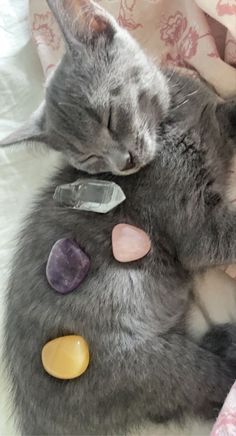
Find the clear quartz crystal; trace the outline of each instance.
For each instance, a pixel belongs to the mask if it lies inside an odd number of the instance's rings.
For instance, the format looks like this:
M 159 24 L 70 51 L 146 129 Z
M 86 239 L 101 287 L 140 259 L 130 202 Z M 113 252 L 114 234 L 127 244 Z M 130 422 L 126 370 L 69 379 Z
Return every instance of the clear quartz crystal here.
M 58 186 L 55 191 L 53 199 L 59 204 L 63 206 L 83 211 L 88 211 L 100 213 L 107 213 L 123 202 L 126 198 L 124 193 L 120 186 L 113 182 L 93 179 L 79 179 L 73 183 Z

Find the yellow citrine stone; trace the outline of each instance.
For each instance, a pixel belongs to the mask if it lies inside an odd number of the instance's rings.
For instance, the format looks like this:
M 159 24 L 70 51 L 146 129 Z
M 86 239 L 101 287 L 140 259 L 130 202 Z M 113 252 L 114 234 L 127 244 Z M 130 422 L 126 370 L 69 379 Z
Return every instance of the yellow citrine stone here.
M 44 368 L 47 373 L 56 378 L 64 380 L 68 380 L 76 378 L 83 374 L 86 370 L 89 364 L 89 349 L 87 343 L 83 337 L 75 335 L 70 335 L 68 336 L 60 337 L 52 340 L 45 345 L 42 350 L 42 363 Z

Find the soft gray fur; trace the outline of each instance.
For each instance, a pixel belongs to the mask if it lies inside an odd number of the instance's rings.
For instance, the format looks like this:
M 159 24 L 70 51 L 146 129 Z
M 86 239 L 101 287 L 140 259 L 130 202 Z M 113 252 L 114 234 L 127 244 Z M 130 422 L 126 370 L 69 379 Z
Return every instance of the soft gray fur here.
M 59 208 L 52 198 L 56 185 L 73 181 L 85 174 L 70 166 L 63 169 L 37 199 L 20 235 L 8 289 L 5 329 L 5 346 L 6 366 L 11 383 L 19 427 L 23 435 L 71 436 L 124 434 L 134 426 L 138 426 L 148 418 L 161 422 L 181 417 L 186 414 L 210 418 L 217 414 L 236 376 L 236 327 L 231 325 L 214 329 L 198 345 L 186 334 L 185 324 L 195 273 L 210 265 L 236 262 L 236 215 L 226 200 L 227 175 L 235 150 L 236 128 L 236 103 L 220 103 L 216 95 L 203 84 L 173 73 L 155 71 L 131 38 L 127 37 L 125 46 L 117 35 L 121 31 L 112 23 L 113 32 L 102 25 L 103 33 L 84 38 L 76 33 L 65 35 L 69 47 L 66 56 L 49 84 L 43 118 L 24 130 L 23 137 L 36 138 L 39 131 L 39 139 L 47 139 L 47 143 L 71 156 L 73 165 L 80 168 L 82 155 L 99 154 L 103 163 L 98 169 L 96 160 L 87 170 L 102 170 L 104 164 L 116 173 L 118 166 L 115 156 L 131 153 L 135 156 L 135 170 L 144 165 L 141 170 L 127 177 L 104 174 L 97 177 L 118 182 L 127 196 L 127 201 L 106 216 Z M 63 297 L 53 291 L 46 280 L 45 269 L 50 250 L 55 241 L 64 237 L 76 239 L 91 258 L 92 265 L 89 275 L 77 291 Z M 63 382 L 50 377 L 43 370 L 40 356 L 43 345 L 51 339 L 66 334 L 80 334 L 88 341 L 92 362 L 85 374 L 76 380 Z M 153 245 L 150 254 L 141 260 L 130 264 L 120 264 L 112 257 L 111 232 L 115 225 L 124 222 L 143 228 L 150 236 Z M 62 5 L 66 8 L 76 2 L 50 1 L 62 27 L 68 28 L 71 9 L 60 9 Z M 114 108 L 114 138 L 102 125 L 102 114 L 106 120 L 110 105 Z M 80 23 L 73 18 L 70 29 L 80 28 Z M 102 14 L 103 25 L 110 18 Z M 87 13 L 94 11 L 91 2 Z M 152 79 L 147 82 L 143 71 Z M 109 158 L 102 157 L 106 148 Z
M 126 31 L 120 28 L 112 17 L 104 15 L 104 11 L 87 0 L 81 2 L 66 0 L 63 9 L 61 0 L 49 1 L 61 25 L 67 44 L 67 51 L 46 92 L 46 101 L 33 116 L 31 122 L 9 137 L 5 144 L 30 139 L 42 141 L 57 150 L 62 151 L 72 165 L 77 168 L 92 173 L 111 171 L 117 174 L 126 175 L 136 171 L 153 159 L 157 147 L 156 134 L 156 119 L 161 120 L 168 110 L 169 100 L 168 86 L 163 75 L 143 53 L 137 44 Z M 93 16 L 97 18 L 102 15 L 103 23 L 106 19 L 106 28 L 103 33 L 94 35 L 89 25 Z M 79 24 L 75 27 L 75 12 L 69 4 L 82 3 L 86 6 L 79 11 Z

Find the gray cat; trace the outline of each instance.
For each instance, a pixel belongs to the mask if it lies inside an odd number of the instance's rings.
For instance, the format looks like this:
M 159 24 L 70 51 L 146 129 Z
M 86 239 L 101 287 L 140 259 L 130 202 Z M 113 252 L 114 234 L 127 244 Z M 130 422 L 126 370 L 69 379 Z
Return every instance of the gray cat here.
M 18 140 L 29 139 L 43 141 L 53 148 L 63 152 L 73 166 L 67 166 L 53 179 L 37 199 L 20 235 L 8 288 L 5 327 L 5 346 L 6 366 L 11 385 L 21 435 L 121 435 L 149 419 L 162 423 L 188 415 L 209 418 L 216 416 L 236 376 L 236 328 L 232 325 L 216 327 L 206 334 L 200 343 L 195 343 L 187 334 L 185 324 L 192 291 L 194 274 L 211 265 L 236 262 L 236 215 L 226 200 L 227 174 L 235 152 L 236 130 L 236 102 L 223 103 L 202 83 L 157 69 L 145 56 L 138 46 L 126 32 L 118 27 L 113 18 L 92 2 L 49 0 L 65 38 L 67 51 L 48 87 L 44 106 L 18 134 Z M 74 211 L 58 207 L 52 198 L 56 186 L 85 176 L 81 169 L 91 173 L 107 172 L 96 177 L 117 182 L 125 192 L 127 201 L 106 215 Z M 53 291 L 46 280 L 45 267 L 53 243 L 62 238 L 74 238 L 90 256 L 92 264 L 89 275 L 77 291 L 62 297 Z M 88 341 L 91 355 L 90 366 L 83 376 L 71 381 L 60 381 L 49 376 L 42 368 L 41 349 L 48 340 L 67 334 L 80 334 Z M 124 222 L 143 228 L 150 236 L 153 246 L 148 256 L 134 263 L 120 264 L 112 257 L 111 234 L 114 225 Z M 6 142 L 16 142 L 14 135 Z

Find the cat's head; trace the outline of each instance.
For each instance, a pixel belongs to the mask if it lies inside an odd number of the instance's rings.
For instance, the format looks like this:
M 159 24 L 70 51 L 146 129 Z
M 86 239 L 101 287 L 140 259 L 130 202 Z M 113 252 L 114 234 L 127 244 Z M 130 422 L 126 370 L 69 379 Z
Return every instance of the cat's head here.
M 123 175 L 129 174 L 138 170 L 152 160 L 158 147 L 156 133 L 158 125 L 168 111 L 169 101 L 168 84 L 163 74 L 145 55 L 133 38 L 116 23 L 115 19 L 92 0 L 48 0 L 49 5 L 59 25 L 65 40 L 66 53 L 47 86 L 45 101 L 41 107 L 21 129 L 2 142 L 7 144 L 30 140 L 44 142 L 50 147 L 63 153 L 73 166 L 91 173 L 97 173 L 107 171 Z

